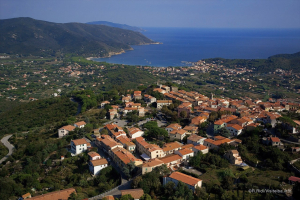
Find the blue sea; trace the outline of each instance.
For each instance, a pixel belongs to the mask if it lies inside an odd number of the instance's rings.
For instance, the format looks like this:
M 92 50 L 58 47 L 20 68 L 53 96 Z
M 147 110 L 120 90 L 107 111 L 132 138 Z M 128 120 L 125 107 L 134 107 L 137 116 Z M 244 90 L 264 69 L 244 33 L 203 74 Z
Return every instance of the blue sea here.
M 175 66 L 187 66 L 187 62 L 195 62 L 202 59 L 220 57 L 230 59 L 258 59 L 267 58 L 273 55 L 280 54 L 288 54 L 295 53 L 300 51 L 300 29 L 213 29 L 191 28 L 143 28 L 147 31 L 141 33 L 149 38 L 157 42 L 161 42 L 163 44 L 153 45 L 148 45 L 132 46 L 134 50 L 118 55 L 115 55 L 109 58 L 98 58 L 93 60 L 100 61 L 104 61 L 110 63 L 131 65 L 154 66 L 160 67 Z

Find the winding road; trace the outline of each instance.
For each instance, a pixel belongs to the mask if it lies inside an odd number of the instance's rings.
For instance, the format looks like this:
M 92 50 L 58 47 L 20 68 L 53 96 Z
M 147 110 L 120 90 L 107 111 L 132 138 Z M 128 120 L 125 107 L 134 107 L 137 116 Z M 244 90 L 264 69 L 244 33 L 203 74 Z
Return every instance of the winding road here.
M 0 160 L 0 164 L 2 164 L 2 162 L 3 162 L 13 153 L 14 147 L 13 145 L 8 142 L 8 139 L 13 135 L 8 135 L 6 136 L 1 139 L 1 141 L 4 145 L 5 146 L 9 149 L 9 153 Z

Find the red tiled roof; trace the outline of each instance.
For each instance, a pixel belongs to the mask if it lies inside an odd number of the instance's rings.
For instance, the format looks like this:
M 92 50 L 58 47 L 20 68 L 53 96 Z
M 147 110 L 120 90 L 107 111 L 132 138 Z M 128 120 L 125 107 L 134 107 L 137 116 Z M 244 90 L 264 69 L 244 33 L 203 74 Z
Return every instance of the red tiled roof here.
M 177 160 L 181 160 L 182 159 L 181 156 L 180 156 L 176 154 L 171 154 L 162 158 L 158 158 L 165 163 L 169 163 Z
M 75 145 L 77 146 L 78 145 L 87 144 L 88 142 L 84 139 L 83 138 L 81 139 L 72 140 Z
M 201 180 L 185 174 L 178 172 L 173 172 L 169 177 L 176 180 L 180 181 L 189 185 L 194 186 L 200 181 L 201 181 Z
M 75 123 L 77 126 L 86 125 L 86 122 L 82 121 Z
M 291 178 L 290 176 L 288 180 L 295 182 L 298 181 L 296 182 L 300 182 L 300 178 L 299 177 L 291 176 Z
M 280 139 L 277 137 L 272 137 L 269 139 L 273 142 L 280 142 Z
M 97 166 L 101 165 L 108 164 L 108 162 L 105 158 L 101 158 L 103 159 L 91 160 L 89 161 L 91 162 L 93 166 Z
M 121 190 L 121 194 L 122 196 L 128 194 L 129 194 L 135 199 L 139 199 L 143 196 L 144 192 L 143 189 L 139 188 L 140 189 L 135 189 Z
M 182 155 L 186 155 L 192 153 L 193 153 L 193 151 L 187 148 L 183 149 L 177 151 Z
M 87 154 L 91 157 L 101 156 L 98 154 L 99 153 L 94 152 L 90 152 Z
M 200 144 L 201 145 L 194 146 L 194 148 L 201 151 L 207 149 L 209 149 L 205 146 Z
M 68 189 L 62 190 L 48 193 L 38 196 L 30 198 L 30 200 L 63 200 L 61 199 L 66 200 L 70 197 L 70 194 L 74 192 L 76 193 L 76 190 L 74 188 L 70 188 Z
M 75 127 L 71 125 L 66 125 L 68 126 L 64 126 L 59 129 L 63 129 L 68 131 L 72 131 L 76 128 Z

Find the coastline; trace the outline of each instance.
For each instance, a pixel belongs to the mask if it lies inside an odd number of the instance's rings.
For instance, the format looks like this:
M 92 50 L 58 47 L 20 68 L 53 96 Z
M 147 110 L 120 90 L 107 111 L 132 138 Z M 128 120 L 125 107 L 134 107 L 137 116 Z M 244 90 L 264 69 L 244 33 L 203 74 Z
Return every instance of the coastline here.
M 122 51 L 116 52 L 109 52 L 109 55 L 104 57 L 88 57 L 85 59 L 90 60 L 91 60 L 99 58 L 108 58 L 114 55 L 119 55 L 125 53 L 127 52 L 126 51 L 131 50 L 134 50 L 131 46 L 130 49 L 128 49 L 125 51 L 124 49 L 120 50 Z M 160 42 L 152 42 L 154 43 L 150 43 L 138 44 L 139 45 L 151 45 L 155 44 L 153 45 L 164 44 Z

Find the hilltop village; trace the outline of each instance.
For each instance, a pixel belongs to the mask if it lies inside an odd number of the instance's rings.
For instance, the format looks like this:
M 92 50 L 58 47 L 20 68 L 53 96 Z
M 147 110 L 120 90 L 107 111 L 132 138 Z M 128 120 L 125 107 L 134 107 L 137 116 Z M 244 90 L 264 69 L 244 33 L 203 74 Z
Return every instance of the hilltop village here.
M 98 148 L 97 152 L 89 151 L 89 170 L 92 175 L 97 175 L 112 162 L 128 178 L 152 172 L 156 168 L 164 165 L 170 172 L 163 180 L 163 186 L 171 181 L 177 185 L 180 181 L 193 191 L 202 187 L 202 177 L 196 178 L 188 174 L 193 172 L 189 170 L 190 162 L 194 157 L 207 154 L 218 150 L 226 145 L 227 149 L 224 153 L 223 158 L 228 160 L 231 165 L 237 166 L 244 170 L 257 167 L 258 163 L 246 156 L 244 152 L 242 157 L 239 151 L 246 142 L 240 136 L 255 130 L 263 130 L 260 141 L 262 145 L 269 146 L 280 149 L 280 151 L 291 151 L 296 154 L 300 150 L 297 144 L 287 149 L 286 144 L 299 142 L 299 120 L 290 120 L 279 113 L 285 111 L 300 113 L 300 105 L 280 100 L 270 99 L 266 102 L 256 99 L 246 98 L 242 100 L 215 98 L 214 96 L 208 97 L 197 92 L 180 90 L 174 86 L 159 85 L 150 93 L 161 94 L 162 100 L 141 91 L 135 91 L 121 97 L 122 105 L 111 105 L 109 101 L 104 101 L 100 103 L 101 108 L 108 107 L 106 116 L 110 121 L 102 128 L 94 130 L 93 146 Z M 75 156 L 89 150 L 92 146 L 89 139 L 73 139 L 70 144 L 70 152 Z M 86 124 L 83 120 L 74 124 L 61 127 L 58 131 L 59 138 L 64 137 L 77 128 L 83 128 Z M 124 119 L 131 114 L 144 117 L 142 121 L 127 125 Z M 170 118 L 174 117 L 174 112 L 178 119 L 184 119 L 184 125 L 168 122 Z M 284 133 L 278 132 L 279 126 L 284 128 L 289 136 L 281 142 Z M 154 111 L 157 113 L 155 118 L 145 118 L 146 113 L 150 113 Z M 135 190 L 130 191 L 134 197 Z M 177 104 L 176 110 L 173 105 Z

